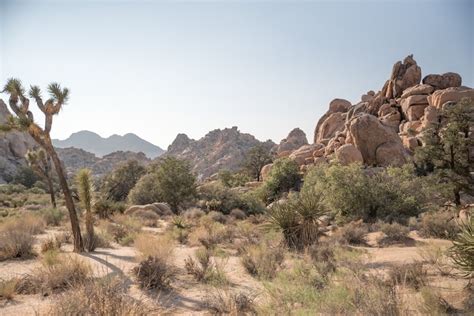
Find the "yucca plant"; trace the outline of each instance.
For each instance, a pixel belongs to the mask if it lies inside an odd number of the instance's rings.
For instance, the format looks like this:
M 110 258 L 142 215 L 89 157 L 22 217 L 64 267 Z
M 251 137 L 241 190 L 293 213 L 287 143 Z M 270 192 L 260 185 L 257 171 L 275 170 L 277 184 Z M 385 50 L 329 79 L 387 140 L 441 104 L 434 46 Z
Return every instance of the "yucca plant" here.
M 78 194 L 83 208 L 86 212 L 85 220 L 86 224 L 86 247 L 88 251 L 93 251 L 95 248 L 95 240 L 93 222 L 92 208 L 93 200 L 93 186 L 91 180 L 91 173 L 89 169 L 80 169 L 76 176 L 76 183 L 78 190 Z
M 461 223 L 460 224 L 461 231 L 453 242 L 453 246 L 451 247 L 450 252 L 451 257 L 456 265 L 462 272 L 464 277 L 471 280 L 474 278 L 474 217 L 471 216 L 468 221 Z
M 319 236 L 319 229 L 318 218 L 326 213 L 325 209 L 322 205 L 320 196 L 313 191 L 302 193 L 296 197 L 292 197 L 285 202 L 281 203 L 277 203 L 269 209 L 268 214 L 272 225 L 277 227 L 282 231 L 286 245 L 291 248 L 300 250 L 316 242 Z

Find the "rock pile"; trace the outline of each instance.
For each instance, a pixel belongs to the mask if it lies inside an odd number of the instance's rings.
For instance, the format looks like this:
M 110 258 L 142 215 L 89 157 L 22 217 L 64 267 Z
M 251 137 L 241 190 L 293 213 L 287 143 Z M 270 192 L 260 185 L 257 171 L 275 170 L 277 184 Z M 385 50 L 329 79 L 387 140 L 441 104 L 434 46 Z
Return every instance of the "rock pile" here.
M 309 145 L 305 144 L 287 155 L 294 160 L 305 170 L 310 165 L 336 159 L 345 164 L 358 162 L 371 166 L 377 166 L 400 165 L 410 160 L 415 148 L 421 145 L 421 131 L 432 123 L 438 122 L 440 111 L 449 103 L 459 101 L 463 98 L 474 98 L 474 89 L 462 86 L 462 79 L 460 75 L 452 72 L 441 74 L 429 74 L 422 79 L 421 69 L 411 55 L 394 64 L 390 77 L 379 92 L 370 91 L 361 96 L 361 101 L 353 105 L 349 101 L 342 99 L 335 99 L 329 103 L 329 109 L 317 122 L 314 134 L 314 144 Z

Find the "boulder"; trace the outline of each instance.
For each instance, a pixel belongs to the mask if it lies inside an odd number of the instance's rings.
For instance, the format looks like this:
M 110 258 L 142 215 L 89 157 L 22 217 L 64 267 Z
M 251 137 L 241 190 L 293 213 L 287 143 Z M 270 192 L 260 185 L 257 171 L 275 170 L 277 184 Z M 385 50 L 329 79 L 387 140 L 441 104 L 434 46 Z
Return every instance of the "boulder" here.
M 292 153 L 289 157 L 291 159 L 295 161 L 300 166 L 305 164 L 307 158 L 312 158 L 313 156 L 313 152 L 316 150 L 321 148 L 323 146 L 320 144 L 312 144 L 310 145 L 305 145 L 301 147 Z
M 389 99 L 393 99 L 397 98 L 401 96 L 404 90 L 411 87 L 416 85 L 420 83 L 421 77 L 421 69 L 413 58 L 413 55 L 409 55 L 402 61 L 404 62 L 399 61 L 394 64 L 390 78 L 385 84 L 382 90 L 382 95 Z
M 452 87 L 460 87 L 462 83 L 462 79 L 460 75 L 456 73 L 450 72 L 441 75 L 437 74 L 430 74 L 424 77 L 422 83 L 428 85 L 433 86 L 435 90 L 442 89 L 444 89 Z
M 363 158 L 361 153 L 354 145 L 350 144 L 345 144 L 338 148 L 335 153 L 337 159 L 341 164 L 346 165 L 353 163 L 363 163 Z
M 375 116 L 368 114 L 363 114 L 354 118 L 349 122 L 348 127 L 354 146 L 359 150 L 363 158 L 364 163 L 371 166 L 375 165 L 379 166 L 398 165 L 404 164 L 406 161 L 406 152 L 400 139 L 397 133 L 382 124 Z
M 351 103 L 348 101 L 344 99 L 335 99 L 330 102 L 329 106 L 329 110 L 319 119 L 314 132 L 314 139 L 313 139 L 315 143 L 317 142 L 319 131 L 321 126 L 324 122 L 331 114 L 336 113 L 344 113 L 348 111 L 351 107 Z
M 173 213 L 170 208 L 168 204 L 164 203 L 152 203 L 154 204 L 138 205 L 134 205 L 129 207 L 124 213 L 124 214 L 128 215 L 132 215 L 136 212 L 140 210 L 141 211 L 152 211 L 156 213 L 157 215 L 164 216 L 172 215 Z
M 465 87 L 454 87 L 441 90 L 437 90 L 431 95 L 427 98 L 429 104 L 439 110 L 441 110 L 443 105 L 448 102 L 457 102 L 464 98 L 470 98 L 474 100 L 474 89 L 469 88 Z
M 297 128 L 294 128 L 288 135 L 285 139 L 281 140 L 280 144 L 277 146 L 276 151 L 277 155 L 281 154 L 283 152 L 292 151 L 297 149 L 304 145 L 307 145 L 308 143 L 306 136 L 306 135 L 301 129 Z
M 437 109 L 435 107 L 431 106 L 427 106 L 424 110 L 424 114 L 421 120 L 422 124 L 422 128 L 425 128 L 431 125 L 432 124 L 437 123 L 439 119 L 439 113 Z
M 337 131 L 343 131 L 345 123 L 347 117 L 346 113 L 336 112 L 338 113 L 333 113 L 329 115 L 325 121 L 321 124 L 317 138 L 315 142 L 320 143 L 324 139 L 329 139 L 334 137 Z
M 262 182 L 263 181 L 265 181 L 268 177 L 272 168 L 273 164 L 268 164 L 264 166 L 263 166 L 260 173 Z
M 407 122 L 402 122 L 400 125 L 400 132 L 403 134 L 411 135 L 416 134 L 422 131 L 423 127 L 421 121 L 411 121 Z
M 418 137 L 410 136 L 403 136 L 402 139 L 403 144 L 409 151 L 413 153 L 414 151 L 420 144 L 417 138 Z
M 431 94 L 434 90 L 434 87 L 428 84 L 418 84 L 414 86 L 407 89 L 403 91 L 402 98 L 406 98 L 410 96 L 417 95 L 427 95 Z

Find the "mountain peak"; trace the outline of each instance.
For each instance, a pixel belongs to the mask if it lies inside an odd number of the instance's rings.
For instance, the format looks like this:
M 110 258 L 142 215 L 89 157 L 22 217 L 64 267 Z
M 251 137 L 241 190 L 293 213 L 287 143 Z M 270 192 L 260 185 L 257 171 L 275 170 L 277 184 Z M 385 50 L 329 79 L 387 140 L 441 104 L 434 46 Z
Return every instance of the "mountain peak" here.
M 84 130 L 73 133 L 69 138 L 62 140 L 53 139 L 53 144 L 55 147 L 62 148 L 73 147 L 83 149 L 96 155 L 101 157 L 116 151 L 128 151 L 136 153 L 143 152 L 148 158 L 155 158 L 162 154 L 164 150 L 132 133 L 128 133 L 123 136 L 116 134 L 111 135 L 110 137 L 104 138 L 93 132 Z

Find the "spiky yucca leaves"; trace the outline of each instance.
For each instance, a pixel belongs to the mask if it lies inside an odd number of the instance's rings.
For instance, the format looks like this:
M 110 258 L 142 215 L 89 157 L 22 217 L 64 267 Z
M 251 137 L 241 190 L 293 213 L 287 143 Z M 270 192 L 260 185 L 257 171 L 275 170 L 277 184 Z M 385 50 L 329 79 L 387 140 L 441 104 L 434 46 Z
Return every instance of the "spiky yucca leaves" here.
M 76 183 L 80 200 L 81 203 L 86 212 L 85 220 L 86 222 L 86 231 L 87 235 L 86 240 L 86 247 L 88 251 L 93 251 L 95 248 L 95 240 L 93 222 L 92 208 L 93 198 L 93 186 L 91 180 L 91 173 L 89 169 L 81 169 L 76 176 Z
M 300 250 L 316 242 L 319 236 L 319 229 L 318 218 L 327 213 L 321 202 L 321 197 L 314 192 L 305 192 L 296 197 L 291 197 L 286 201 L 281 203 L 277 203 L 269 209 L 268 213 L 272 225 L 278 227 L 282 231 L 286 245 L 291 248 Z
M 468 221 L 460 224 L 461 230 L 457 237 L 453 242 L 453 246 L 450 250 L 450 254 L 454 262 L 457 266 L 462 272 L 464 276 L 468 279 L 474 279 L 474 218 L 472 215 Z

